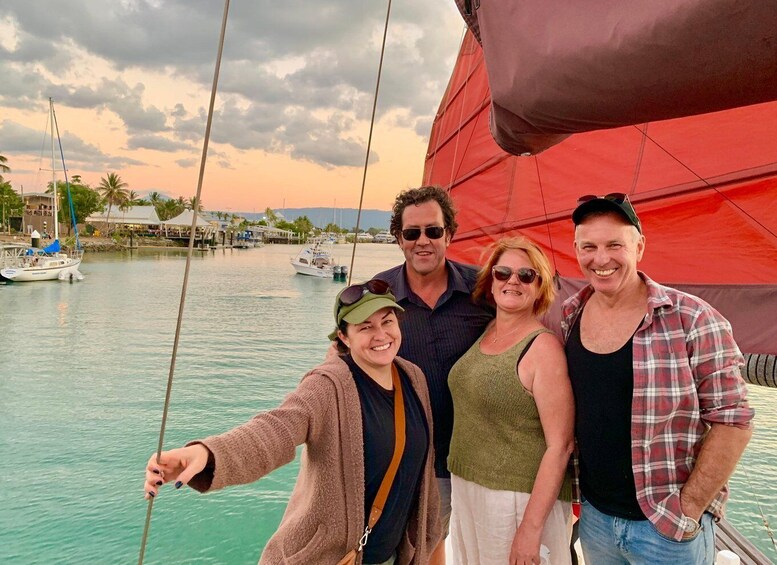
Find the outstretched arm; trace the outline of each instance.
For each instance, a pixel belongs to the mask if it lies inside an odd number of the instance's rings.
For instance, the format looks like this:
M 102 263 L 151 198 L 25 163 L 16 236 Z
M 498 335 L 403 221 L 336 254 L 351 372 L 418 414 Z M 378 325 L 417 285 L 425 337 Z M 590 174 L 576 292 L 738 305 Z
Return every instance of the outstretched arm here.
M 146 497 L 156 495 L 160 483 L 174 482 L 188 485 L 201 492 L 218 489 L 230 485 L 250 483 L 293 460 L 296 455 L 296 447 L 307 441 L 312 429 L 319 429 L 323 424 L 329 403 L 325 399 L 334 395 L 332 382 L 327 378 L 311 375 L 303 380 L 294 392 L 290 393 L 278 408 L 259 414 L 249 421 L 225 433 L 194 442 L 185 447 L 163 452 L 158 465 L 154 454 L 148 461 L 144 486 Z

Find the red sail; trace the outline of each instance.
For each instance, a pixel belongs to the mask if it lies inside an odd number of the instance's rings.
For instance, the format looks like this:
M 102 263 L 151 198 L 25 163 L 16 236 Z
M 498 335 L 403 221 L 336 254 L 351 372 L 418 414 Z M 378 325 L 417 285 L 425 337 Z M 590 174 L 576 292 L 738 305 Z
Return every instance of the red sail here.
M 566 293 L 583 283 L 572 249 L 573 227 L 570 216 L 579 195 L 628 192 L 643 223 L 648 246 L 640 268 L 656 280 L 702 296 L 732 321 L 741 348 L 746 352 L 777 354 L 777 141 L 777 103 L 767 103 L 696 116 L 574 135 L 543 153 L 530 157 L 515 157 L 498 148 L 489 131 L 490 94 L 481 48 L 471 33 L 467 35 L 432 129 L 424 174 L 424 184 L 438 184 L 449 188 L 458 208 L 459 230 L 451 247 L 451 257 L 480 264 L 485 246 L 502 236 L 521 233 L 541 244 L 559 272 Z
M 463 12 L 471 12 L 465 19 L 482 42 L 492 95 L 491 131 L 500 146 L 513 154 L 537 153 L 560 141 L 569 134 L 718 111 L 777 99 L 777 4 L 772 0 L 597 0 L 593 3 L 546 0 L 538 2 L 456 0 Z

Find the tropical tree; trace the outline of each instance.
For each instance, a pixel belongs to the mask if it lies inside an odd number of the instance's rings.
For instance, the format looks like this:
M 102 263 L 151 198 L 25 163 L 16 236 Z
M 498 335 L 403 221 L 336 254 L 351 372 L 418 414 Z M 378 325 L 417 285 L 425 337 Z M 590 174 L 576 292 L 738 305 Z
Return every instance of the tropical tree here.
M 333 223 L 329 223 L 324 229 L 323 231 L 330 233 L 343 233 L 346 231 L 337 225 Z
M 273 226 L 281 230 L 291 231 L 293 232 L 298 233 L 296 229 L 296 225 L 292 223 L 285 220 L 279 220 Z
M 269 207 L 265 211 L 265 220 L 269 226 L 275 226 L 279 219 L 277 214 Z
M 83 223 L 88 216 L 95 212 L 102 210 L 103 207 L 99 193 L 87 185 L 72 183 L 70 185 L 70 197 L 73 207 L 75 218 L 75 224 Z M 68 235 L 72 234 L 72 226 L 74 222 L 71 221 L 70 208 L 67 198 L 67 187 L 64 182 L 58 180 L 57 187 L 58 196 L 60 200 L 59 205 L 59 212 L 61 223 L 67 224 L 68 228 Z
M 0 154 L 0 173 L 6 173 L 11 171 L 10 167 L 6 166 L 7 161 L 6 157 Z M 1 174 L 0 175 L 0 182 L 2 182 L 3 178 Z
M 164 201 L 164 199 L 160 193 L 156 191 L 153 191 L 148 194 L 148 199 L 151 204 L 152 205 L 156 207 L 159 204 Z
M 2 206 L 2 227 L 6 228 L 6 218 L 7 218 L 15 214 L 23 214 L 24 204 L 22 199 L 13 189 L 10 182 L 4 181 L 0 176 L 0 203 Z
M 132 206 L 139 205 L 144 201 L 137 192 L 133 190 L 128 190 L 128 204 Z
M 155 206 L 160 220 L 165 221 L 178 215 L 186 208 L 177 200 L 170 199 L 162 202 Z
M 103 203 L 108 205 L 108 212 L 106 216 L 106 221 L 108 224 L 108 229 L 110 232 L 110 214 L 112 206 L 123 206 L 128 199 L 129 193 L 126 188 L 128 184 L 122 180 L 120 176 L 115 173 L 109 173 L 107 177 L 101 178 L 100 184 L 98 188 L 103 200 Z
M 193 196 L 186 201 L 186 208 L 192 210 L 196 212 L 201 212 L 203 209 L 202 201 L 201 203 L 198 199 L 197 196 Z
M 303 215 L 294 220 L 293 225 L 294 226 L 293 231 L 299 234 L 307 234 L 311 232 L 315 227 L 310 219 L 305 215 Z

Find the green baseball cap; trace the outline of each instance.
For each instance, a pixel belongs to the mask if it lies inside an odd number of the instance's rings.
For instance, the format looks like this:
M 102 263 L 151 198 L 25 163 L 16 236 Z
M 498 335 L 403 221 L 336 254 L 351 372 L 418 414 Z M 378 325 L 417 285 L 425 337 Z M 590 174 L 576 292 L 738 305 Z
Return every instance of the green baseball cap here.
M 385 293 L 379 294 L 371 292 L 367 287 L 368 283 L 360 285 L 352 285 L 340 291 L 337 296 L 334 307 L 334 315 L 336 323 L 336 328 L 333 332 L 329 334 L 329 339 L 333 341 L 337 338 L 337 331 L 342 321 L 352 324 L 361 324 L 376 312 L 384 308 L 393 308 L 403 312 L 404 310 L 396 301 L 395 296 L 387 289 Z M 343 304 L 341 300 L 342 295 L 347 292 L 352 293 L 355 286 L 356 288 L 356 293 L 360 287 L 362 294 L 359 299 L 352 303 L 347 305 Z

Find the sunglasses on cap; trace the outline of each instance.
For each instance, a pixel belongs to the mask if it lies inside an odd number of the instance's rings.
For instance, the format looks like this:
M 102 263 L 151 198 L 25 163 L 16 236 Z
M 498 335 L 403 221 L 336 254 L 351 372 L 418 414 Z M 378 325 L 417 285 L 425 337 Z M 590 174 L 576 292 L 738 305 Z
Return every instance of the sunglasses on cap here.
M 626 201 L 628 201 L 628 195 L 624 193 L 617 193 L 613 192 L 602 196 L 598 195 L 585 195 L 580 197 L 577 202 L 578 206 L 585 203 L 590 201 L 599 199 L 608 200 L 616 203 L 617 204 L 622 204 Z
M 408 228 L 401 230 L 402 239 L 409 241 L 415 241 L 419 239 L 423 230 L 423 232 L 427 238 L 434 240 L 439 239 L 445 234 L 445 228 L 440 226 L 428 226 L 422 229 L 420 228 Z
M 531 284 L 539 276 L 536 270 L 529 268 L 521 268 L 514 270 L 510 267 L 506 266 L 494 266 L 492 269 L 492 277 L 498 281 L 504 282 L 509 280 L 514 273 L 522 284 Z
M 373 279 L 364 283 L 352 285 L 344 289 L 340 295 L 339 300 L 340 305 L 345 306 L 351 306 L 360 300 L 365 294 L 370 293 L 377 295 L 384 295 L 390 293 L 390 287 L 388 283 L 379 279 Z

